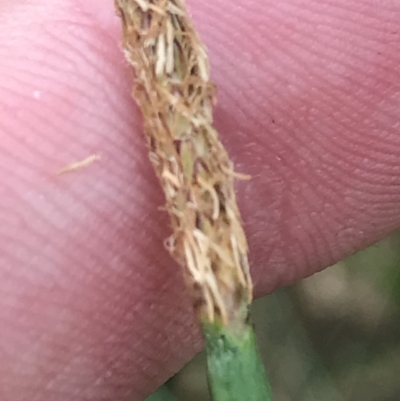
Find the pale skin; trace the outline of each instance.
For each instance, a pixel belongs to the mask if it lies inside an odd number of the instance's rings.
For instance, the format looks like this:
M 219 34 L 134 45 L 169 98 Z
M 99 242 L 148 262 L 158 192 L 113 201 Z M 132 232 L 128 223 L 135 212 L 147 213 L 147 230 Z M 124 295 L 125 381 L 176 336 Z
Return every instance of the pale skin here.
M 163 249 L 162 241 L 169 235 L 168 218 L 162 210 L 163 196 L 152 171 L 142 137 L 140 115 L 130 95 L 132 78 L 118 46 L 121 32 L 110 1 L 0 0 L 0 327 L 0 399 L 5 400 L 140 400 L 175 372 L 202 347 L 179 268 Z M 216 124 L 239 172 L 251 174 L 253 180 L 237 182 L 238 196 L 250 245 L 250 258 L 257 297 L 297 281 L 381 239 L 400 226 L 400 8 L 394 1 L 238 0 L 189 1 L 199 31 L 210 52 L 213 78 L 218 86 L 219 103 L 215 112 Z M 101 158 L 61 176 L 56 171 L 95 154 Z

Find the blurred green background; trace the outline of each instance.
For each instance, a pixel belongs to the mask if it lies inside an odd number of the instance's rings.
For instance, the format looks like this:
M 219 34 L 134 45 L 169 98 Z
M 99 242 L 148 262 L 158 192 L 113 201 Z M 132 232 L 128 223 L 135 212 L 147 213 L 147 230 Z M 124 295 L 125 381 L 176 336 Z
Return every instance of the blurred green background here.
M 274 395 L 274 401 L 400 401 L 400 233 L 396 233 L 381 242 L 342 261 L 317 274 L 294 285 L 254 302 L 253 315 L 260 351 L 264 359 Z M 147 401 L 168 401 L 172 399 L 179 401 L 210 401 L 207 388 L 204 353 L 201 353 Z

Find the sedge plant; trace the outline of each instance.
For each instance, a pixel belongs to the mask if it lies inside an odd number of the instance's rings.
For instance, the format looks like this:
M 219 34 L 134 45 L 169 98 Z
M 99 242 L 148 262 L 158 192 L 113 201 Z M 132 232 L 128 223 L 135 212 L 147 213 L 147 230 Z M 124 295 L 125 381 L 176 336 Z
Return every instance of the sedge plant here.
M 249 309 L 252 299 L 252 285 L 248 261 L 248 247 L 234 191 L 234 180 L 238 177 L 213 125 L 212 109 L 215 102 L 215 87 L 210 78 L 210 71 L 207 53 L 189 17 L 183 0 L 115 0 L 116 8 L 122 23 L 124 53 L 135 74 L 134 94 L 143 115 L 144 130 L 150 153 L 150 159 L 164 191 L 167 210 L 170 216 L 173 233 L 167 242 L 167 247 L 173 257 L 182 266 L 194 308 L 202 328 L 206 346 L 210 389 L 214 401 L 271 401 L 270 389 L 256 345 L 253 329 L 249 321 Z

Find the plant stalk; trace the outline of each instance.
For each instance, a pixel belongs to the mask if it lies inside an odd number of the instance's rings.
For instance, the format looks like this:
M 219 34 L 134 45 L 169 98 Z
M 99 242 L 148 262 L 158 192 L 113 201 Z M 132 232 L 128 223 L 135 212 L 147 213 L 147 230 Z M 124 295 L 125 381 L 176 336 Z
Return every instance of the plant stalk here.
M 215 401 L 271 401 L 272 398 L 270 386 L 266 378 L 264 366 L 257 348 L 253 327 L 246 323 L 239 332 L 221 324 L 203 324 L 203 330 L 206 346 L 209 381 L 210 390 Z
M 247 257 L 248 249 L 234 190 L 234 179 L 241 175 L 235 172 L 232 163 L 213 126 L 213 106 L 216 102 L 215 85 L 211 82 L 207 52 L 188 14 L 184 0 L 115 0 L 116 8 L 122 22 L 124 53 L 136 76 L 134 95 L 142 112 L 145 134 L 150 152 L 150 159 L 164 191 L 167 210 L 170 216 L 173 233 L 166 243 L 171 254 L 182 266 L 195 311 L 202 326 L 208 353 L 211 391 L 215 401 L 250 399 L 256 401 L 268 401 L 270 396 L 261 362 L 256 349 L 253 330 L 248 324 L 248 312 L 252 299 L 252 284 Z

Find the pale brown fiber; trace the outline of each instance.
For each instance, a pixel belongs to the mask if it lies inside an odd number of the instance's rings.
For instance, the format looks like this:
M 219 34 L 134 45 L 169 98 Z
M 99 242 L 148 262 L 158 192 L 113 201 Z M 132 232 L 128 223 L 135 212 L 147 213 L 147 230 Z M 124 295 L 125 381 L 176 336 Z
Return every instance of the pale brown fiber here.
M 203 321 L 214 321 L 217 316 L 226 324 L 243 319 L 253 296 L 247 257 L 247 244 L 235 198 L 233 166 L 213 127 L 212 107 L 215 102 L 215 87 L 210 80 L 209 65 L 206 51 L 188 16 L 184 2 L 180 0 L 116 0 L 116 7 L 122 20 L 124 53 L 128 61 L 133 67 L 136 78 L 134 93 L 143 114 L 145 133 L 150 151 L 150 158 L 164 190 L 167 209 L 171 218 L 173 233 L 166 243 L 171 254 L 185 269 L 187 282 L 192 291 L 193 302 Z

